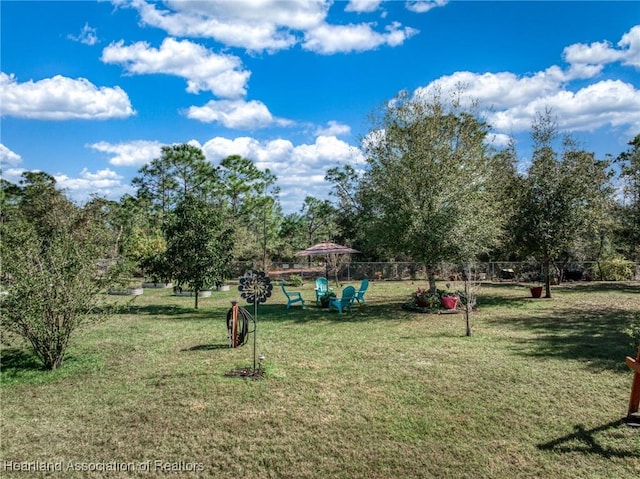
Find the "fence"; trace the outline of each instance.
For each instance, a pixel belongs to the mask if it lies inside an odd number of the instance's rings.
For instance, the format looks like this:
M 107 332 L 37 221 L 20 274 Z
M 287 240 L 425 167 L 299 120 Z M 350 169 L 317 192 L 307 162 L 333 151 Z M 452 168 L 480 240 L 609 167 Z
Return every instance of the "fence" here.
M 360 280 L 364 278 L 379 280 L 427 280 L 426 269 L 423 264 L 415 262 L 345 262 L 338 268 L 338 280 Z M 532 281 L 542 279 L 542 265 L 536 262 L 480 262 L 473 265 L 471 273 L 472 279 L 483 281 Z M 297 275 L 305 279 L 314 279 L 327 274 L 325 263 L 321 261 L 314 261 L 310 263 L 305 261 L 300 263 L 270 263 L 267 268 L 271 277 L 287 279 L 290 275 Z M 572 262 L 564 265 L 563 270 L 556 268 L 554 278 L 566 281 L 609 279 L 614 278 L 599 278 L 598 265 L 594 262 Z M 453 281 L 462 279 L 464 274 L 460 265 L 441 263 L 436 272 L 437 279 Z M 263 265 L 256 265 L 252 263 L 234 263 L 234 277 L 239 277 L 246 271 L 256 268 L 261 269 Z M 640 280 L 640 263 L 635 263 L 626 279 L 633 280 Z M 328 271 L 332 278 L 336 271 Z

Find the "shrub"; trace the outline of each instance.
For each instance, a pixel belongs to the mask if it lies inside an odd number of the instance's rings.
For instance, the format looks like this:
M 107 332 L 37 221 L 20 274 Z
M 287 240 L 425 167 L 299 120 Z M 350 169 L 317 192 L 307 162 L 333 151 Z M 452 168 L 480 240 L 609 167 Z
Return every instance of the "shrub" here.
M 303 284 L 303 278 L 299 275 L 293 274 L 295 275 L 290 275 L 288 279 L 288 284 L 295 287 L 304 285 Z
M 631 280 L 633 277 L 633 273 L 634 263 L 625 259 L 620 256 L 613 256 L 600 262 L 595 271 L 595 277 L 605 281 L 622 281 Z

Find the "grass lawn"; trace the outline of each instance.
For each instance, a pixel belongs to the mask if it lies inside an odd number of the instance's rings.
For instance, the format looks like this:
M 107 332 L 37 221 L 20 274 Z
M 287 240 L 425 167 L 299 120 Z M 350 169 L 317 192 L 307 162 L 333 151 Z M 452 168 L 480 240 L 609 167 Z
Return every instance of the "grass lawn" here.
M 479 307 L 472 317 L 473 336 L 466 338 L 463 315 L 425 315 L 400 309 L 400 305 L 418 285 L 410 282 L 371 282 L 365 304 L 344 315 L 314 307 L 313 284 L 288 289 L 302 290 L 309 307 L 285 309 L 286 301 L 280 289 L 259 309 L 257 351 L 265 355 L 266 376 L 260 380 L 225 377 L 231 369 L 252 365 L 252 342 L 238 349 L 227 348 L 225 314 L 238 291 L 219 293 L 200 300 L 200 310 L 193 310 L 193 298 L 172 296 L 169 290 L 148 290 L 106 321 L 83 328 L 74 335 L 63 368 L 53 372 L 42 371 L 27 351 L 4 347 L 2 352 L 0 477 L 154 477 L 165 468 L 180 470 L 180 477 L 227 478 L 627 478 L 640 477 L 640 430 L 619 424 L 627 412 L 632 376 L 624 357 L 638 352 L 626 330 L 640 311 L 640 283 L 588 283 L 554 287 L 552 299 L 531 299 L 526 288 L 511 284 L 486 284 L 479 289 Z M 31 471 L 10 472 L 17 462 Z M 63 471 L 34 471 L 48 467 Z

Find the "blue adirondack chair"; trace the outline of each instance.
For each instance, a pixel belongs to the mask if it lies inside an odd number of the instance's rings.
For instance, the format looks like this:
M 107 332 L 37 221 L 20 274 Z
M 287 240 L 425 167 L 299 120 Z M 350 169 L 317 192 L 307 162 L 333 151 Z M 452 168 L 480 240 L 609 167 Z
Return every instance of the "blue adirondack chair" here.
M 320 298 L 326 294 L 327 292 L 331 292 L 333 288 L 329 288 L 327 279 L 323 277 L 320 277 L 316 279 L 315 295 L 316 293 L 316 303 L 319 304 L 320 302 Z
M 295 292 L 291 291 L 287 291 L 283 282 L 282 281 L 281 286 L 282 290 L 287 299 L 287 303 L 286 308 L 289 309 L 291 305 L 297 303 L 301 303 L 303 309 L 305 309 L 305 302 L 301 295 L 301 293 L 296 291 Z
M 368 288 L 369 283 L 368 279 L 364 278 L 362 282 L 358 291 L 356 291 L 355 299 L 357 300 L 359 304 L 363 304 L 366 302 L 364 298 L 364 295 Z
M 346 286 L 342 292 L 342 298 L 331 298 L 329 304 L 329 312 L 334 306 L 342 315 L 343 309 L 351 310 L 355 297 L 356 292 L 354 286 Z

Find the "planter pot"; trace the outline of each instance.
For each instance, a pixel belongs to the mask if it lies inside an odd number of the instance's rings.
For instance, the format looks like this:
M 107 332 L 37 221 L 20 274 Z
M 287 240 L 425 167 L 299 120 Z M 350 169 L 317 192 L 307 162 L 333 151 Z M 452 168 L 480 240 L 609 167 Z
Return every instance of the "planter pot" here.
M 542 294 L 543 287 L 542 286 L 538 286 L 536 287 L 531 287 L 530 290 L 531 294 L 533 298 L 540 298 Z
M 333 299 L 333 297 L 321 297 L 320 299 L 320 303 L 322 308 L 327 308 L 329 307 L 330 299 Z
M 143 288 L 172 288 L 174 284 L 170 283 L 165 283 L 147 282 L 143 282 L 142 285 Z
M 144 291 L 143 288 L 133 288 L 129 289 L 112 289 L 108 291 L 108 294 L 113 295 L 129 295 L 133 296 L 142 295 Z
M 426 308 L 430 306 L 430 305 L 428 302 L 417 299 L 416 300 L 416 305 L 419 307 Z
M 186 296 L 191 297 L 195 296 L 193 291 L 181 291 L 179 292 L 174 293 L 175 296 Z M 206 290 L 198 292 L 198 297 L 210 297 L 212 293 L 210 290 Z
M 456 309 L 458 298 L 457 296 L 442 296 L 441 300 L 442 304 L 445 309 L 449 309 L 451 310 Z

